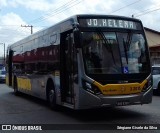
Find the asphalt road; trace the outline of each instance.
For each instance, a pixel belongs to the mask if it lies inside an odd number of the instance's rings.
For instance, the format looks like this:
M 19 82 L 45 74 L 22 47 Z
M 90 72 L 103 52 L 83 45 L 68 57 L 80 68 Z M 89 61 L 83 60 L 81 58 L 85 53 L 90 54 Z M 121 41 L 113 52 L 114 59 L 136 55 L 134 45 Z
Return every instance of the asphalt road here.
M 25 95 L 15 96 L 12 89 L 8 87 L 4 84 L 0 84 L 0 124 L 32 124 L 54 124 L 51 126 L 59 126 L 63 130 L 41 131 L 43 132 L 52 132 L 56 131 L 56 133 L 66 132 L 70 133 L 74 132 L 78 133 L 83 132 L 106 132 L 121 132 L 121 129 L 117 130 L 109 130 L 112 125 L 115 126 L 121 125 L 132 124 L 129 126 L 135 126 L 133 125 L 138 124 L 137 126 L 141 126 L 139 124 L 142 124 L 143 129 L 145 125 L 150 126 L 160 124 L 160 96 L 153 96 L 153 100 L 152 104 L 144 105 L 138 105 L 122 107 L 111 108 L 103 109 L 83 110 L 79 111 L 75 111 L 62 107 L 58 111 L 54 111 L 50 109 L 47 105 L 45 101 Z M 124 130 L 135 133 L 136 132 L 141 133 L 146 132 L 150 133 L 151 132 L 160 132 L 160 130 L 144 130 L 138 129 L 140 130 Z M 75 130 L 76 125 L 73 124 L 77 124 L 79 126 L 85 126 L 88 124 L 92 124 L 89 130 Z M 108 130 L 103 129 L 98 130 L 98 126 L 102 126 L 107 124 Z M 66 124 L 69 124 L 69 128 L 74 128 L 70 130 L 65 127 Z M 22 131 L 25 132 L 30 132 L 28 131 Z M 12 131 L 15 132 L 17 131 Z

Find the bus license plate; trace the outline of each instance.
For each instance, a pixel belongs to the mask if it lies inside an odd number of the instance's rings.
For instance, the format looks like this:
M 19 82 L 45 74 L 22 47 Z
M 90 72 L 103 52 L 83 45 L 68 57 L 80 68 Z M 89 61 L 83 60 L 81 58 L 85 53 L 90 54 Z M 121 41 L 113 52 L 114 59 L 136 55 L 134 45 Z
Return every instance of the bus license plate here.
M 119 101 L 115 104 L 118 106 L 125 106 L 130 104 L 130 102 L 126 101 Z

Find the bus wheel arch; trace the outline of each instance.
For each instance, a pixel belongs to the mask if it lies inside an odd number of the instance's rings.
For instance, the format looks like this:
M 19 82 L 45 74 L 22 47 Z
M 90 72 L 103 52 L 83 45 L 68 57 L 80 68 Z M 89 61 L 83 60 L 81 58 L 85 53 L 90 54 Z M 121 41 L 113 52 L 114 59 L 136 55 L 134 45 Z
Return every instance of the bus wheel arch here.
M 56 100 L 56 96 L 54 83 L 52 79 L 50 77 L 47 82 L 46 91 L 46 95 L 47 101 L 50 107 L 50 108 L 55 110 L 57 107 Z
M 18 77 L 14 76 L 13 83 L 14 94 L 17 95 L 19 95 L 18 86 L 17 78 Z

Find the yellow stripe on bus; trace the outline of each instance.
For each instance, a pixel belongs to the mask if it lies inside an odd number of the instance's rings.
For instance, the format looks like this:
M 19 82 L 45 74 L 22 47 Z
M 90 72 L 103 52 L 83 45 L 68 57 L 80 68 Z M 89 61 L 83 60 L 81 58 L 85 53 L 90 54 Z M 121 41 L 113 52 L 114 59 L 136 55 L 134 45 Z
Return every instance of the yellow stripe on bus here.
M 24 78 L 17 78 L 18 88 L 20 89 L 29 90 L 30 92 L 31 88 L 31 84 L 30 79 Z
M 5 83 L 9 86 L 9 79 L 8 75 L 6 75 L 6 79 Z
M 147 80 L 145 80 L 141 83 L 135 83 L 119 84 L 111 84 L 103 85 L 95 81 L 94 82 L 93 84 L 99 88 L 101 90 L 102 94 L 107 95 L 118 95 L 129 94 L 133 94 L 140 93 L 147 82 Z

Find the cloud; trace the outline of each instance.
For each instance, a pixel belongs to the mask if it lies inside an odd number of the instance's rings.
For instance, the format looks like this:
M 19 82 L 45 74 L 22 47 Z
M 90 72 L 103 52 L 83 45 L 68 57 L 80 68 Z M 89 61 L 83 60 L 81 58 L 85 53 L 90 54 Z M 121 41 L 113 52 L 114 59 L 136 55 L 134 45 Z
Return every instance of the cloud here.
M 6 5 L 14 8 L 23 7 L 30 10 L 39 11 L 47 11 L 53 8 L 56 1 L 56 4 L 58 0 L 52 0 L 54 1 L 48 0 L 26 0 L 28 1 L 20 0 L 7 0 L 9 1 L 4 0 L 0 0 L 1 1 L 3 2 L 3 6 Z
M 1 23 L 4 24 L 8 25 L 12 25 L 25 24 L 25 23 L 21 18 L 21 17 L 16 14 L 12 12 L 10 13 L 9 13 L 4 16 L 2 16 Z
M 17 3 L 22 6 L 26 7 L 28 9 L 34 10 L 47 11 L 50 7 L 50 3 L 45 0 L 26 0 L 28 1 L 20 0 L 16 0 Z
M 159 8 L 160 8 L 160 1 L 158 0 L 146 0 L 148 1 L 142 0 L 134 0 L 130 1 L 118 0 L 94 0 L 77 0 L 77 5 L 75 2 L 74 5 L 70 8 L 66 9 L 62 9 L 57 12 L 53 12 L 56 11 L 54 10 L 62 6 L 66 1 L 62 4 L 58 4 L 58 1 L 55 1 L 53 10 L 50 12 L 48 13 L 52 14 L 50 16 L 44 15 L 43 19 L 44 20 L 39 22 L 49 22 L 49 24 L 53 24 L 65 19 L 69 17 L 70 16 L 77 14 L 98 14 L 115 15 L 132 17 L 133 13 L 136 16 L 140 14 L 138 13 L 144 13 L 142 12 L 149 9 L 153 10 Z M 160 31 L 160 27 L 158 24 L 159 21 L 158 21 L 160 17 L 158 13 L 160 10 L 154 12 L 150 12 L 145 15 L 135 17 L 141 20 L 146 27 L 155 29 L 156 30 Z M 68 0 L 68 4 L 70 1 Z
M 71 1 L 66 1 L 63 3 L 59 4 L 59 3 L 54 4 L 54 8 L 51 10 L 50 10 L 45 14 L 44 14 L 40 17 L 34 20 L 33 24 L 36 23 L 43 22 L 41 21 L 45 22 L 46 21 L 50 23 L 48 24 L 54 24 L 58 22 L 76 14 L 106 14 L 107 12 L 111 12 L 112 9 L 111 8 L 114 4 L 115 3 L 111 0 L 108 1 L 107 4 L 103 4 L 101 3 L 106 3 L 106 0 L 96 1 L 98 0 L 75 0 Z
M 27 29 L 23 29 L 21 26 L 21 24 L 26 24 L 26 22 L 24 22 L 17 14 L 10 12 L 12 13 L 9 13 L 3 16 L 1 16 L 0 23 L 0 34 L 1 42 L 6 44 L 6 46 L 23 38 L 24 38 L 24 37 L 29 35 L 29 30 Z M 3 52 L 1 48 L 0 49 L 0 54 L 1 56 Z
M 7 6 L 7 0 L 0 0 L 0 7 L 5 6 Z

